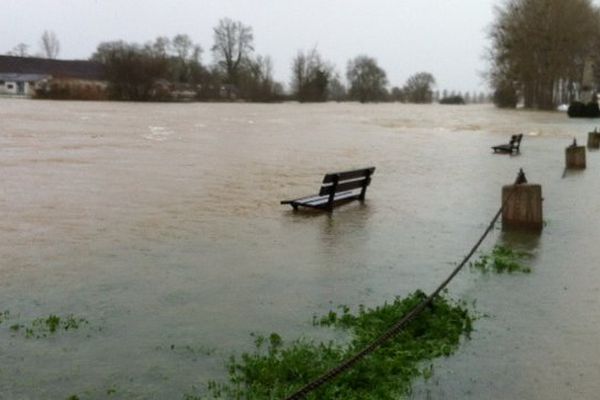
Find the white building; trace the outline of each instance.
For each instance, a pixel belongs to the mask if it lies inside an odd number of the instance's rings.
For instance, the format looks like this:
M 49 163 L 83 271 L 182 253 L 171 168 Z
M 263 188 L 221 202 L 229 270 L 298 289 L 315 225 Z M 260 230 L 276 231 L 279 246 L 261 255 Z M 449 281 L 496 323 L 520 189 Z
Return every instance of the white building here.
M 98 92 L 102 92 L 106 86 L 104 82 L 104 67 L 101 63 L 84 60 L 58 60 L 33 57 L 21 57 L 0 55 L 0 96 L 15 96 L 32 97 L 39 94 L 46 95 L 54 89 L 58 92 L 58 98 L 68 98 L 74 96 L 74 91 L 77 95 L 98 97 Z
M 0 73 L 0 95 L 27 96 L 33 96 L 36 87 L 48 80 L 50 77 L 49 75 L 35 74 L 5 73 Z

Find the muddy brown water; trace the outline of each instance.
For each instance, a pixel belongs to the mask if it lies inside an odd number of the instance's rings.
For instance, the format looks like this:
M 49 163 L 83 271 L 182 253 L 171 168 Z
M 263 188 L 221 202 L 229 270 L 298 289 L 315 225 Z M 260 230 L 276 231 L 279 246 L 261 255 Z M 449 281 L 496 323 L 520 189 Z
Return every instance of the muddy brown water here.
M 455 355 L 435 361 L 433 378 L 415 383 L 414 398 L 533 399 L 597 398 L 600 389 L 600 249 L 600 152 L 588 152 L 588 169 L 563 176 L 564 149 L 575 136 L 584 144 L 594 120 L 570 120 L 562 113 L 500 111 L 490 106 L 437 106 L 333 104 L 308 105 L 200 104 L 154 104 L 59 102 L 0 99 L 0 310 L 10 310 L 11 317 L 0 325 L 0 399 L 62 399 L 75 393 L 83 398 L 104 398 L 110 388 L 123 398 L 155 399 L 180 398 L 209 380 L 226 376 L 222 360 L 251 347 L 250 332 L 282 334 L 286 338 L 321 335 L 310 320 L 337 305 L 376 305 L 416 290 L 433 290 L 473 244 L 498 208 L 501 186 L 513 181 L 520 166 L 524 168 L 530 181 L 543 185 L 546 228 L 540 236 L 496 231 L 484 244 L 484 251 L 499 242 L 534 253 L 531 275 L 484 275 L 465 270 L 451 285 L 450 296 L 476 303 L 477 312 L 489 316 L 476 321 L 476 330 Z M 294 213 L 278 201 L 315 192 L 325 172 L 372 165 L 378 167 L 364 204 L 355 203 L 336 209 L 332 216 L 316 213 Z M 52 314 L 80 316 L 90 321 L 89 327 L 43 339 L 27 339 L 8 327 Z M 521 156 L 491 155 L 490 146 L 506 142 L 511 134 L 524 132 Z

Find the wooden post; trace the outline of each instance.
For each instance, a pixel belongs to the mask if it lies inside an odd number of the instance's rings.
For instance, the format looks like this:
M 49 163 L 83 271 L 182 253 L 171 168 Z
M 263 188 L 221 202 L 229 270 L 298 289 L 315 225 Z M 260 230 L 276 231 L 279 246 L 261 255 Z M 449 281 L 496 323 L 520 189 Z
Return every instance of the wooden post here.
M 585 146 L 578 146 L 576 141 L 574 138 L 573 144 L 566 148 L 565 152 L 566 158 L 566 169 L 586 169 L 586 151 Z
M 543 201 L 541 184 L 528 184 L 523 173 L 521 183 L 503 186 L 502 191 L 502 201 L 504 206 L 502 213 L 502 224 L 503 228 L 511 228 L 541 231 L 543 227 L 543 212 L 542 205 Z
M 588 132 L 588 138 L 587 147 L 590 149 L 599 149 L 600 147 L 600 132 L 598 132 L 596 127 L 596 129 L 592 132 Z

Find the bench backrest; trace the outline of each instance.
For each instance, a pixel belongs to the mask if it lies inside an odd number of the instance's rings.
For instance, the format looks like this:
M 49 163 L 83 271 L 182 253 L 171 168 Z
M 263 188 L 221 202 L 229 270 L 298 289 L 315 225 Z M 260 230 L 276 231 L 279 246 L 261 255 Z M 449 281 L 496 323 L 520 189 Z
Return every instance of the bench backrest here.
M 510 146 L 514 148 L 519 148 L 521 140 L 523 136 L 523 134 L 519 134 L 517 135 L 512 135 L 510 142 Z
M 364 193 L 371 180 L 370 177 L 375 171 L 375 167 L 370 167 L 368 168 L 325 174 L 319 194 L 321 196 L 328 195 L 332 196 L 336 193 L 362 188 L 363 190 L 362 196 L 364 197 Z

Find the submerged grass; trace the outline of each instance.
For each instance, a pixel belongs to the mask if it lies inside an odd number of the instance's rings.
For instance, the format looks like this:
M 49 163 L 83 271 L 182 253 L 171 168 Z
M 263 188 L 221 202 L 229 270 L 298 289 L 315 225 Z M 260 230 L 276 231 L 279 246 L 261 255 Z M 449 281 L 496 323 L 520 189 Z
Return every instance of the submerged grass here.
M 1 324 L 6 320 L 10 318 L 10 311 L 8 310 L 4 310 L 6 311 L 0 311 L 0 324 Z
M 482 255 L 475 261 L 470 263 L 470 268 L 479 270 L 485 273 L 491 272 L 502 273 L 506 272 L 511 273 L 516 272 L 529 273 L 531 272 L 531 268 L 523 263 L 523 259 L 531 257 L 531 253 L 515 251 L 502 245 L 496 245 L 491 253 Z
M 78 330 L 81 326 L 90 324 L 85 318 L 76 318 L 73 314 L 63 317 L 52 314 L 50 316 L 34 319 L 30 324 L 15 324 L 10 327 L 10 330 L 16 333 L 23 332 L 26 338 L 44 338 L 57 333 L 60 331 Z
M 387 330 L 405 314 L 427 297 L 423 292 L 418 291 L 405 298 L 397 298 L 391 303 L 374 308 L 360 307 L 357 313 L 352 313 L 348 307 L 341 307 L 341 313 L 332 312 L 321 318 L 315 318 L 313 322 L 317 325 L 346 331 L 349 335 L 349 342 L 341 344 L 331 341 L 327 343 L 316 342 L 308 339 L 298 339 L 287 343 L 275 332 L 268 337 L 255 336 L 255 351 L 242 354 L 239 358 L 232 356 L 227 364 L 229 379 L 227 383 L 208 382 L 208 398 L 219 399 L 278 399 L 286 397 L 325 371 L 335 366 L 361 349 Z M 464 303 L 438 297 L 430 307 L 408 325 L 406 329 L 339 378 L 310 395 L 308 399 L 338 399 L 351 400 L 366 399 L 391 400 L 410 393 L 412 380 L 419 376 L 431 377 L 432 366 L 422 364 L 437 357 L 450 355 L 458 348 L 461 336 L 468 336 L 472 329 L 473 320 Z M 187 395 L 186 400 L 207 398 Z

